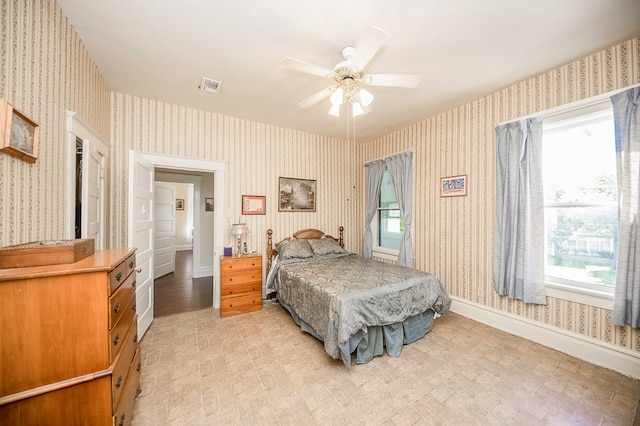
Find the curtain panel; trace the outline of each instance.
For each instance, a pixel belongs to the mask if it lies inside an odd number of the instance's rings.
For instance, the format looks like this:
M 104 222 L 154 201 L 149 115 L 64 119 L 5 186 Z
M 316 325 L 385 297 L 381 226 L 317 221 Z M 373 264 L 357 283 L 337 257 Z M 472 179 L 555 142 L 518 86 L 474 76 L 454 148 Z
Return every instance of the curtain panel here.
M 544 277 L 544 234 L 544 212 L 542 166 L 542 120 L 537 117 L 497 126 L 496 131 L 497 153 L 496 200 L 496 221 L 494 241 L 494 253 L 493 276 L 495 290 L 500 294 L 529 303 L 546 304 Z
M 614 116 L 618 190 L 619 228 L 619 238 L 617 254 L 616 281 L 614 293 L 613 324 L 623 326 L 628 323 L 634 328 L 640 328 L 640 229 L 638 223 L 638 213 L 640 209 L 640 198 L 639 194 L 640 176 L 640 87 L 636 87 L 617 94 L 611 97 Z

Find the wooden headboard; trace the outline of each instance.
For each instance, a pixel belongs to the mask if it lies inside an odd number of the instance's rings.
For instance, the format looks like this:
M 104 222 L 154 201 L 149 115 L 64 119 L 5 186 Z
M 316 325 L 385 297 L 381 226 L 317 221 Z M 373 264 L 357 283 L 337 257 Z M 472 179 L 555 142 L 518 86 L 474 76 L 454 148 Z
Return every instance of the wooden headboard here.
M 331 238 L 337 241 L 342 248 L 344 248 L 343 236 L 344 226 L 339 226 L 339 238 L 336 238 L 321 231 L 316 229 L 305 229 L 295 232 L 292 237 L 286 237 L 275 245 L 276 248 L 283 242 L 292 238 L 301 239 L 319 239 L 323 237 L 327 238 Z M 273 232 L 272 229 L 267 229 L 267 264 L 266 271 L 267 275 L 271 267 L 273 258 L 276 256 L 277 252 L 273 247 L 272 236 Z

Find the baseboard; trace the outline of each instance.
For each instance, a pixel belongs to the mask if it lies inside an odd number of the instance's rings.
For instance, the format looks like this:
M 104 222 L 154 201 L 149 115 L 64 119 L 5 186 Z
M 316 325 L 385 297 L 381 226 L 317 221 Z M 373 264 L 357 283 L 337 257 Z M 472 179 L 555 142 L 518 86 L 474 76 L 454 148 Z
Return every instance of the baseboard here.
M 191 245 L 179 245 L 181 246 L 176 245 L 175 248 L 176 251 L 183 251 L 192 250 L 193 248 L 193 246 Z
M 635 379 L 640 379 L 640 353 L 633 351 L 575 333 L 564 330 L 501 311 L 456 297 L 452 297 L 451 311 L 489 326 L 532 341 L 602 367 L 608 368 Z
M 195 272 L 194 273 L 193 277 L 196 278 L 200 278 L 204 277 L 213 276 L 214 272 L 214 267 L 212 266 L 208 266 L 210 267 L 203 267 L 199 268 L 199 270 Z

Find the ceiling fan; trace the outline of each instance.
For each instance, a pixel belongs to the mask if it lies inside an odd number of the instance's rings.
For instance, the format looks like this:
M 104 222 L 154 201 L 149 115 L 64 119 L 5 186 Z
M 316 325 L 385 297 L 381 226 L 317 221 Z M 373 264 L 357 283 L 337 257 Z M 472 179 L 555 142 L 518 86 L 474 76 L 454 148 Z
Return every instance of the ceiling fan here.
M 285 69 L 327 79 L 333 80 L 332 85 L 314 94 L 298 103 L 301 108 L 310 108 L 330 96 L 332 106 L 328 113 L 335 116 L 340 116 L 340 106 L 344 104 L 350 105 L 354 117 L 365 113 L 363 107 L 368 107 L 373 100 L 373 95 L 362 86 L 378 86 L 408 88 L 416 88 L 420 81 L 420 75 L 412 74 L 366 74 L 365 68 L 383 45 L 380 34 L 387 34 L 379 28 L 371 27 L 374 31 L 357 46 L 347 46 L 343 48 L 341 53 L 344 60 L 334 66 L 333 70 L 290 57 L 283 58 L 282 63 Z

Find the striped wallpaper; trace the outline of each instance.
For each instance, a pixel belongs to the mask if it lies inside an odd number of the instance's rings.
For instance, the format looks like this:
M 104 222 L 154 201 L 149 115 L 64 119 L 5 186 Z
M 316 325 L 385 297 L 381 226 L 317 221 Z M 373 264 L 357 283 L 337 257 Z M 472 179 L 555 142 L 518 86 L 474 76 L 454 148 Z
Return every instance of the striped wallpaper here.
M 359 163 L 409 149 L 415 150 L 416 178 L 414 228 L 416 267 L 436 274 L 452 295 L 500 310 L 640 352 L 640 332 L 629 327 L 612 326 L 611 311 L 549 297 L 547 306 L 527 304 L 497 295 L 492 286 L 493 235 L 495 209 L 495 127 L 501 123 L 640 83 L 640 39 L 636 38 L 509 87 L 401 130 L 362 146 L 358 158 Z M 459 174 L 468 175 L 468 197 L 439 198 L 439 178 Z
M 266 216 L 244 216 L 250 229 L 249 244 L 264 252 L 267 228 L 273 228 L 276 241 L 302 228 L 313 227 L 337 234 L 337 226 L 344 225 L 346 248 L 361 253 L 365 196 L 364 162 L 409 149 L 414 150 L 416 194 L 414 219 L 416 267 L 439 275 L 450 294 L 499 310 L 640 352 L 640 333 L 627 327 L 612 327 L 610 311 L 551 298 L 547 306 L 526 305 L 496 295 L 491 285 L 495 171 L 494 128 L 498 123 L 640 83 L 640 40 L 633 39 L 527 80 L 365 144 L 334 139 L 111 92 L 74 31 L 54 0 L 28 1 L 12 0 L 0 2 L 0 95 L 41 125 L 41 141 L 38 161 L 33 165 L 0 153 L 0 245 L 63 237 L 68 227 L 64 212 L 67 203 L 65 188 L 66 159 L 65 110 L 75 111 L 111 145 L 110 185 L 111 217 L 110 242 L 113 247 L 126 246 L 128 149 L 227 162 L 225 211 L 227 225 L 238 220 L 242 195 L 266 195 Z M 277 212 L 278 181 L 279 176 L 317 180 L 317 210 L 314 214 Z M 460 174 L 468 175 L 469 196 L 440 199 L 438 189 L 440 177 Z
M 66 125 L 65 115 L 67 110 L 75 111 L 108 142 L 110 134 L 110 91 L 98 69 L 87 53 L 78 36 L 54 0 L 31 1 L 3 0 L 0 5 L 0 96 L 40 125 L 40 142 L 37 162 L 33 165 L 0 152 L 0 246 L 39 240 L 64 238 L 70 226 L 65 218 L 65 210 L 69 202 L 65 197 L 67 152 Z

